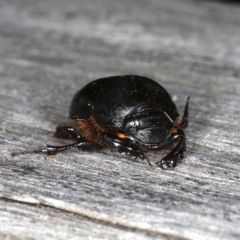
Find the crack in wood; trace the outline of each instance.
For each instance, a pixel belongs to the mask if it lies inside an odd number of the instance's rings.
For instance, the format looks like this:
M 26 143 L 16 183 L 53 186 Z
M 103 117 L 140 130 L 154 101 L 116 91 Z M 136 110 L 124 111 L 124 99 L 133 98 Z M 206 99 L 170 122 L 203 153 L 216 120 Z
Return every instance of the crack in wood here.
M 125 220 L 102 213 L 82 208 L 74 204 L 67 203 L 59 200 L 49 198 L 41 197 L 38 199 L 30 196 L 24 195 L 20 196 L 11 194 L 4 193 L 0 193 L 0 199 L 21 203 L 32 205 L 37 205 L 56 209 L 68 212 L 79 215 L 91 221 L 110 226 L 127 231 L 137 232 L 138 233 L 142 233 L 149 236 L 159 237 L 163 236 L 172 240 L 188 240 L 188 238 L 185 238 L 173 233 L 169 233 L 169 230 L 159 229 L 153 227 L 146 223 L 134 222 L 127 220 Z

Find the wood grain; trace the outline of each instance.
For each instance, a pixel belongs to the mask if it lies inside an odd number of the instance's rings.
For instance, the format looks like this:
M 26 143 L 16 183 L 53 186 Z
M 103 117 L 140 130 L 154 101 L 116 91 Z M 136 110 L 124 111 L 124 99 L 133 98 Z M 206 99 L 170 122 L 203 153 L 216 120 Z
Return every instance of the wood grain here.
M 240 130 L 240 70 L 240 5 L 214 1 L 168 0 L 129 1 L 97 0 L 82 1 L 76 0 L 61 1 L 57 0 L 30 1 L 24 0 L 1 0 L 0 7 L 0 150 L 0 239 L 9 239 L 179 239 L 240 239 Z M 103 152 L 89 153 L 73 150 L 57 155 L 52 158 L 38 154 L 11 158 L 12 152 L 42 148 L 47 143 L 67 143 L 53 138 L 54 129 L 59 122 L 68 122 L 68 107 L 75 92 L 87 83 L 97 78 L 122 74 L 136 74 L 153 78 L 164 86 L 171 94 L 181 114 L 187 97 L 191 95 L 190 108 L 190 123 L 186 133 L 188 140 L 188 149 L 185 159 L 172 171 L 164 171 L 159 168 L 150 168 L 146 162 L 134 162 L 115 153 Z M 151 161 L 158 161 L 163 156 L 156 153 L 147 153 Z

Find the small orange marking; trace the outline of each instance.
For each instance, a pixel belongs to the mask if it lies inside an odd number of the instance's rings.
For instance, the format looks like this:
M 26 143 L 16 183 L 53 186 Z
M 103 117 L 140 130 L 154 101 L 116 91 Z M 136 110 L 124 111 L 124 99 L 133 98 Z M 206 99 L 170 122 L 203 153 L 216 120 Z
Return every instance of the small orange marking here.
M 119 138 L 126 138 L 126 135 L 122 133 L 119 133 L 117 134 Z
M 177 128 L 173 128 L 172 131 L 172 133 L 177 133 L 178 129 L 177 131 Z

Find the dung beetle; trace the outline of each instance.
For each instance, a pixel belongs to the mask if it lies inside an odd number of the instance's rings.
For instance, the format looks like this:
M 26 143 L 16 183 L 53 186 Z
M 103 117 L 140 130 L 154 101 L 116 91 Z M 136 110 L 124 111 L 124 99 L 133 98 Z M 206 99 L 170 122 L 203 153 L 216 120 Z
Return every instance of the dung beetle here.
M 187 128 L 188 124 L 188 107 L 189 97 L 188 97 L 182 119 L 180 118 L 176 106 L 173 102 L 168 92 L 158 83 L 146 77 L 133 75 L 126 75 L 124 76 L 114 76 L 98 79 L 89 83 L 76 93 L 71 103 L 69 112 L 70 118 L 74 123 L 76 128 L 64 124 L 60 125 L 56 128 L 55 137 L 75 140 L 74 143 L 63 146 L 57 146 L 47 145 L 46 149 L 41 149 L 32 151 L 17 153 L 13 153 L 13 156 L 30 153 L 44 153 L 52 155 L 70 148 L 75 147 L 84 151 L 95 151 L 103 148 L 107 148 L 111 150 L 117 150 L 120 154 L 129 156 L 133 158 L 145 159 L 151 164 L 145 155 L 146 150 L 157 150 L 170 149 L 170 152 L 162 159 L 155 164 L 163 169 L 174 168 L 177 164 L 178 160 L 182 159 L 186 150 L 186 138 L 183 129 Z

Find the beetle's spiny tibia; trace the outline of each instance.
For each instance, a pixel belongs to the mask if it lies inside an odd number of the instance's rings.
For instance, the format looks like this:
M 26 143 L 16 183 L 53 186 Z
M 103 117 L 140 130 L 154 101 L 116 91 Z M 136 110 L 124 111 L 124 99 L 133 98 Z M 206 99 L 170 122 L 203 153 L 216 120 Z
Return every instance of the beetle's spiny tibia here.
M 19 152 L 13 153 L 11 154 L 13 157 L 21 155 L 29 154 L 42 153 L 47 153 L 47 149 L 38 149 L 36 150 L 29 151 Z
M 29 151 L 20 152 L 16 153 L 12 153 L 12 155 L 13 157 L 21 155 L 30 154 L 40 153 L 44 153 L 48 155 L 54 155 L 58 153 L 74 147 L 76 147 L 80 149 L 84 147 L 89 143 L 87 142 L 77 142 L 75 143 L 70 144 L 61 146 L 46 145 L 48 146 L 44 149 L 40 149 Z M 95 145 L 91 144 L 93 145 L 88 148 L 90 149 L 92 147 L 93 149 Z

